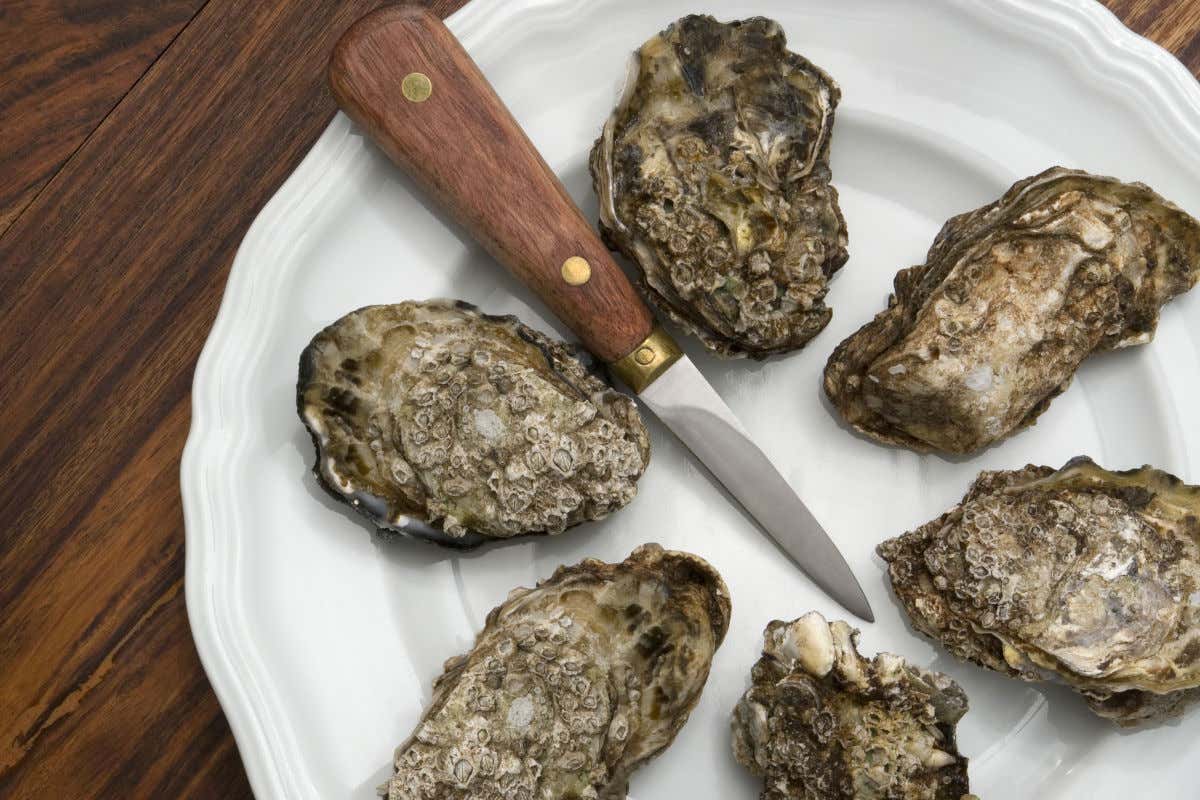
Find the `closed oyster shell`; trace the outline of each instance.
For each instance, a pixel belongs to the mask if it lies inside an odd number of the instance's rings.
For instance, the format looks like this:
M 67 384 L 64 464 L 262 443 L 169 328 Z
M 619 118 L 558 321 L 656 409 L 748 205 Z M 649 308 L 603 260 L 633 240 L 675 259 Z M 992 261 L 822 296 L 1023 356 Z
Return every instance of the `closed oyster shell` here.
M 1083 694 L 1093 711 L 1126 727 L 1174 716 L 1200 697 L 1200 487 L 1187 486 L 1173 476 L 1149 467 L 1123 472 L 1110 472 L 1081 456 L 1059 470 L 1032 465 L 1016 471 L 982 472 L 961 503 L 938 519 L 879 546 L 878 553 L 887 561 L 894 591 L 918 631 L 940 641 L 953 655 L 1026 681 L 1059 679 Z
M 858 631 L 841 621 L 829 623 L 818 613 L 812 612 L 792 622 L 772 621 L 765 630 L 763 654 L 752 670 L 752 684 L 737 705 L 732 722 L 734 754 L 738 761 L 765 781 L 761 800 L 966 800 L 968 788 L 967 759 L 957 753 L 955 727 L 969 707 L 964 691 L 948 676 L 911 665 L 898 656 L 882 652 L 869 661 L 857 652 Z
M 470 653 L 447 661 L 443 675 L 434 683 L 433 699 L 411 737 L 396 750 L 395 774 L 384 790 L 389 800 L 598 800 L 624 799 L 631 772 L 669 746 L 700 697 L 713 657 L 729 625 L 730 603 L 726 586 L 714 569 L 698 557 L 645 544 L 617 565 L 590 559 L 561 569 L 534 589 L 516 588 L 504 603 L 491 612 Z
M 301 356 L 297 407 L 318 451 L 314 471 L 323 487 L 385 529 L 460 547 L 526 534 L 559 532 L 582 521 L 600 519 L 631 501 L 649 458 L 649 437 L 633 402 L 587 369 L 572 348 L 521 324 L 515 317 L 490 316 L 463 302 L 438 300 L 367 307 L 350 313 L 317 334 Z
M 788 50 L 779 23 L 760 17 L 724 24 L 708 16 L 687 16 L 646 42 L 636 54 L 626 91 L 591 152 L 590 167 L 600 203 L 601 230 L 610 246 L 638 264 L 643 288 L 652 302 L 719 355 L 761 358 L 799 348 L 826 326 L 832 313 L 824 304 L 829 277 L 847 261 L 845 224 L 830 180 L 829 145 L 840 90 L 831 77 L 804 58 Z
M 997 202 L 949 220 L 936 238 L 925 263 L 899 272 L 888 308 L 838 346 L 826 365 L 824 385 L 831 402 L 854 428 L 876 440 L 921 451 L 971 452 L 1001 439 L 1034 421 L 1067 386 L 1080 363 L 1093 351 L 1150 342 L 1162 305 L 1200 280 L 1200 223 L 1145 186 L 1058 167 L 1017 183 Z

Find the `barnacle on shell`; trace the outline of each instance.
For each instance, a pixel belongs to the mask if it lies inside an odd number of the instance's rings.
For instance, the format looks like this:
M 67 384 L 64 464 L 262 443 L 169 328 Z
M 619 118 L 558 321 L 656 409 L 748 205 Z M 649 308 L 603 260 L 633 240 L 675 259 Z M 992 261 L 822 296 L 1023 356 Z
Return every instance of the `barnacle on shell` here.
M 947 221 L 923 264 L 899 272 L 888 308 L 839 345 L 827 363 L 823 384 L 831 402 L 854 428 L 880 441 L 922 451 L 973 452 L 1033 422 L 1068 385 L 1079 364 L 1092 352 L 1148 342 L 1153 336 L 1162 306 L 1200 280 L 1200 223 L 1144 185 L 1057 167 L 1019 182 L 996 202 Z
M 870 661 L 857 652 L 858 631 L 841 621 L 829 623 L 818 613 L 812 612 L 792 622 L 772 621 L 765 630 L 762 658 L 752 667 L 752 684 L 737 705 L 732 720 L 734 754 L 738 761 L 765 781 L 761 800 L 965 800 L 968 796 L 967 760 L 956 749 L 955 727 L 969 706 L 961 688 L 946 675 L 917 668 L 898 656 L 881 652 Z
M 322 486 L 383 528 L 460 547 L 476 546 L 486 540 L 535 533 L 557 533 L 579 522 L 601 518 L 631 501 L 649 458 L 649 438 L 633 401 L 586 368 L 574 348 L 555 341 L 509 317 L 489 316 L 466 303 L 439 300 L 367 307 L 351 313 L 319 332 L 301 355 L 297 409 L 317 446 L 315 472 Z
M 878 552 L 887 562 L 894 591 L 916 629 L 941 642 L 953 655 L 1026 681 L 1061 680 L 1083 694 L 1093 711 L 1126 727 L 1176 715 L 1200 697 L 1200 489 L 1152 467 L 1112 473 L 1081 456 L 1059 470 L 1033 465 L 1014 471 L 982 472 L 959 505 L 918 529 L 879 545 Z
M 470 653 L 450 659 L 434 685 L 433 699 L 411 737 L 395 751 L 395 774 L 383 790 L 389 800 L 614 800 L 624 799 L 631 772 L 669 746 L 701 696 L 713 655 L 729 627 L 730 603 L 726 587 L 716 571 L 699 557 L 646 544 L 616 565 L 591 559 L 560 569 L 534 589 L 517 588 L 489 616 Z
M 637 264 L 648 299 L 718 354 L 759 358 L 800 348 L 826 326 L 832 314 L 824 303 L 829 278 L 847 260 L 847 234 L 829 169 L 830 138 L 840 91 L 833 79 L 806 59 L 788 50 L 779 23 L 760 17 L 725 24 L 707 16 L 687 16 L 646 42 L 635 55 L 626 91 L 591 152 L 590 167 L 600 204 L 601 228 L 607 242 Z

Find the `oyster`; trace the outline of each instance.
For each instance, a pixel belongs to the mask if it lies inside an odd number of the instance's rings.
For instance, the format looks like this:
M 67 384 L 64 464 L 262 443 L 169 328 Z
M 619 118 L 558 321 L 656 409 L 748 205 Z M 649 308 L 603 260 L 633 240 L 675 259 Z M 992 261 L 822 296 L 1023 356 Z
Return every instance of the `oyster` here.
M 1200 279 L 1200 223 L 1145 186 L 1058 167 L 1015 184 L 999 201 L 947 221 L 929 252 L 926 263 L 899 272 L 888 308 L 839 345 L 827 363 L 824 388 L 834 406 L 858 431 L 881 441 L 923 451 L 971 452 L 1032 423 L 1067 386 L 1080 363 L 1093 351 L 1144 343 L 1152 339 L 1161 307 Z
M 384 790 L 389 800 L 616 800 L 624 797 L 631 772 L 669 746 L 700 697 L 713 657 L 727 630 L 731 605 L 725 585 L 714 569 L 698 557 L 645 544 L 618 565 L 588 559 L 573 567 L 562 567 L 534 589 L 516 588 L 504 603 L 492 611 L 470 654 L 447 660 L 444 673 L 434 684 L 433 700 L 410 738 L 396 750 L 394 775 Z
M 720 355 L 761 358 L 799 348 L 825 327 L 832 313 L 824 304 L 828 279 L 847 260 L 845 224 L 830 180 L 829 145 L 840 89 L 826 73 L 801 56 L 788 51 L 779 23 L 760 17 L 724 24 L 708 16 L 687 16 L 641 46 L 624 94 L 591 152 L 590 167 L 600 204 L 601 229 L 608 244 L 639 265 L 644 291 L 658 307 Z
M 857 652 L 858 632 L 843 621 L 829 623 L 818 613 L 812 612 L 792 622 L 772 621 L 765 630 L 763 655 L 752 669 L 752 684 L 737 705 L 732 720 L 734 754 L 738 761 L 765 781 L 762 800 L 962 800 L 968 796 L 967 759 L 957 753 L 954 728 L 969 706 L 964 692 L 950 677 L 913 666 L 898 656 L 882 652 L 869 661 Z
M 1024 680 L 1035 681 L 1057 677 L 1083 694 L 1093 711 L 1126 727 L 1175 715 L 1200 696 L 1200 487 L 1188 486 L 1169 474 L 1147 467 L 1125 472 L 1108 472 L 1082 456 L 1058 470 L 1031 465 L 1016 471 L 982 472 L 960 505 L 921 528 L 879 545 L 878 552 L 887 561 L 894 590 L 916 629 L 942 642 L 953 655 Z
M 590 372 L 569 347 L 519 323 L 516 318 L 485 315 L 466 303 L 440 300 L 368 307 L 348 314 L 319 333 L 300 356 L 298 410 L 316 445 L 317 459 L 314 471 L 323 487 L 386 529 L 465 548 L 487 540 L 533 533 L 557 533 L 581 521 L 598 519 L 630 502 L 649 457 L 649 439 L 633 401 Z

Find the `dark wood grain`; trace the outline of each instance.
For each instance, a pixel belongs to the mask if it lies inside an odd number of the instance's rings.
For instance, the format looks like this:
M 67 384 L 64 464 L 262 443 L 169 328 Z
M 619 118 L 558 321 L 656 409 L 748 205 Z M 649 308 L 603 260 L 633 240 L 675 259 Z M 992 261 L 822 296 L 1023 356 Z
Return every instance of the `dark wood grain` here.
M 394 162 L 402 166 L 495 257 L 544 301 L 592 353 L 611 364 L 628 355 L 648 337 L 654 322 L 650 311 L 568 194 L 466 51 L 438 18 L 422 8 L 390 6 L 356 23 L 336 45 L 329 69 L 332 91 L 349 116 L 364 127 Z M 400 87 L 408 74 L 417 72 L 432 80 L 433 94 L 422 102 L 407 101 Z M 591 264 L 591 277 L 584 285 L 571 286 L 562 279 L 562 264 L 577 255 Z
M 0 239 L 0 573 L 0 798 L 143 798 L 147 797 L 248 798 L 250 793 L 229 730 L 195 656 L 182 602 L 183 537 L 177 471 L 189 418 L 188 393 L 195 359 L 211 324 L 233 254 L 250 221 L 323 129 L 334 108 L 322 78 L 327 54 L 342 30 L 379 0 L 210 0 L 156 61 L 155 54 L 199 2 L 0 1 L 0 178 L 0 219 L 12 219 L 21 202 L 29 205 Z M 1200 75 L 1200 0 L 1109 0 L 1108 5 L 1133 27 L 1163 44 Z M 76 112 L 83 109 L 77 132 L 52 146 L 39 140 Z M 43 107 L 56 110 L 37 125 L 15 120 Z M 116 31 L 93 47 L 81 31 Z M 161 6 L 175 9 L 155 23 L 142 16 Z M 56 19 L 67 27 L 47 39 Z M 457 3 L 434 3 L 440 13 Z
M 349 24 L 379 4 L 378 0 L 244 2 L 211 0 L 0 239 L 0 404 L 0 653 L 0 797 L 245 797 L 249 792 L 230 734 L 194 653 L 182 603 L 183 533 L 178 491 L 179 456 L 187 432 L 192 369 L 219 302 L 230 260 L 249 222 L 323 130 L 336 107 L 325 86 L 325 68 L 332 45 Z
M 53 174 L 80 145 L 203 4 L 206 0 L 76 0 L 67 3 L 50 0 L 3 0 L 0 7 L 0 236 Z

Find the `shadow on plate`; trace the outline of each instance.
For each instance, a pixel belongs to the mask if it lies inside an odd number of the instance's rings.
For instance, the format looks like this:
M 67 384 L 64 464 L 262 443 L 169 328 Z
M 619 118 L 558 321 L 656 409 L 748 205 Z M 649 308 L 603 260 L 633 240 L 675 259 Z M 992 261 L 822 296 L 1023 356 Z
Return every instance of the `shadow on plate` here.
M 388 763 L 378 769 L 369 777 L 357 786 L 350 795 L 350 800 L 376 800 L 381 796 L 378 790 L 385 787 L 393 773 L 393 765 L 390 759 Z

